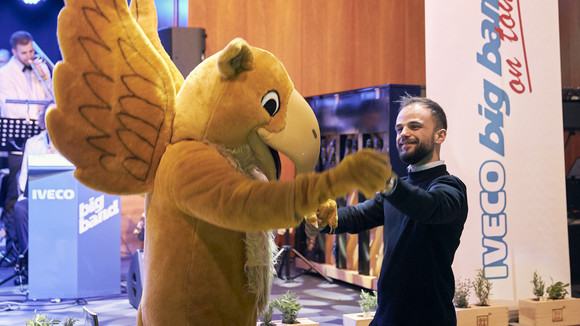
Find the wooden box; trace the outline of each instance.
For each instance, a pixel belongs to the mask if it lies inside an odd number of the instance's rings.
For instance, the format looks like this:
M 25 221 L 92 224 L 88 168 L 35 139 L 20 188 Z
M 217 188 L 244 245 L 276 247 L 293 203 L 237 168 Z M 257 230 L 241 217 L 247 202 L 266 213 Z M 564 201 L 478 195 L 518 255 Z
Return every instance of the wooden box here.
M 490 306 L 482 306 L 472 305 L 468 308 L 455 308 L 457 317 L 457 326 L 507 326 L 509 322 L 509 315 L 508 306 L 491 304 Z
M 367 326 L 369 325 L 373 318 L 374 313 L 371 314 L 370 317 L 366 317 L 361 313 L 353 313 L 351 314 L 343 314 L 343 326 Z
M 560 325 L 564 326 L 571 325 L 576 325 L 580 324 L 580 299 L 576 298 L 564 298 L 566 299 L 558 300 L 536 301 L 532 299 L 523 299 L 519 300 L 519 325 Z

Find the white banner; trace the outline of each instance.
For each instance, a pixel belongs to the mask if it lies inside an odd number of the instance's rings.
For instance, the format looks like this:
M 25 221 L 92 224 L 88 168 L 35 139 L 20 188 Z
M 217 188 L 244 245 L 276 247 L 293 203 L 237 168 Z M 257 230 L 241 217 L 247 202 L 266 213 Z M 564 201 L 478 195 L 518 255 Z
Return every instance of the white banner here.
M 447 139 L 442 148 L 442 157 L 446 162 L 451 173 L 461 178 L 467 184 L 469 201 L 469 214 L 453 267 L 457 277 L 473 279 L 478 268 L 483 268 L 485 277 L 493 281 L 492 300 L 507 300 L 513 302 L 520 299 L 533 297 L 531 281 L 533 272 L 537 270 L 549 286 L 554 281 L 570 282 L 566 208 L 558 13 L 558 0 L 469 0 L 425 0 L 426 33 L 426 95 L 440 104 L 447 112 L 449 125 Z

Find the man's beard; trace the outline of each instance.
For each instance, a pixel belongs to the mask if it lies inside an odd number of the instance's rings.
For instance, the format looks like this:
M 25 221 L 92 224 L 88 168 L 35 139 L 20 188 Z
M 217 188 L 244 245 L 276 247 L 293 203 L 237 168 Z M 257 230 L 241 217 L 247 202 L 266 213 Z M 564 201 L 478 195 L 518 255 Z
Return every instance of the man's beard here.
M 434 142 L 426 143 L 419 142 L 416 147 L 414 151 L 410 152 L 403 152 L 399 148 L 399 156 L 402 161 L 410 165 L 414 165 L 421 161 L 426 157 L 432 153 L 434 149 Z

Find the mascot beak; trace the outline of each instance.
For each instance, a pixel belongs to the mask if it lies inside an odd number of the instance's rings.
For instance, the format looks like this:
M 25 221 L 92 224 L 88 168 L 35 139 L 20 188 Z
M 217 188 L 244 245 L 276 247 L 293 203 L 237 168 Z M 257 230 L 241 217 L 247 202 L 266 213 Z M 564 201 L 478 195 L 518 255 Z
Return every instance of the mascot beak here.
M 280 152 L 289 158 L 295 164 L 296 174 L 309 172 L 313 171 L 317 163 L 320 152 L 320 135 L 319 126 L 315 115 L 312 109 L 300 94 L 294 89 L 289 99 L 286 120 L 286 125 L 284 129 L 276 133 L 272 133 L 263 128 L 258 129 L 258 134 L 264 143 L 273 149 Z

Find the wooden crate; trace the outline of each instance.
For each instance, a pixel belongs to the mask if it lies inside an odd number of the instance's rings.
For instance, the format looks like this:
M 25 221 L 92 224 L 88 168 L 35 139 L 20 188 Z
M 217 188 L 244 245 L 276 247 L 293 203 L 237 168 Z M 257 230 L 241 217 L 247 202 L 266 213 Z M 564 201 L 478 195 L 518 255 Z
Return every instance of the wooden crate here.
M 373 319 L 372 315 L 371 317 L 365 317 L 364 318 L 363 313 L 354 313 L 350 314 L 343 314 L 343 326 L 368 326 L 372 320 Z
M 564 298 L 566 299 L 558 300 L 536 301 L 532 299 L 523 299 L 519 300 L 519 325 L 560 325 L 564 326 L 573 325 L 580 325 L 580 299 L 576 298 Z
M 509 317 L 508 306 L 491 304 L 490 306 L 482 306 L 470 305 L 470 308 L 456 308 L 457 322 L 457 326 L 507 326 L 509 323 Z

